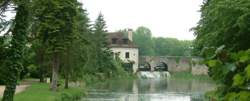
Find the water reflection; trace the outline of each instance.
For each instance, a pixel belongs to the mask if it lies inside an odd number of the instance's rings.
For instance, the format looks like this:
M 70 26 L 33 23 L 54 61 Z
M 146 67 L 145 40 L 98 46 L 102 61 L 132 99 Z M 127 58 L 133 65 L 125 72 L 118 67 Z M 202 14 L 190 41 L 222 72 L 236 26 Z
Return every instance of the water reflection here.
M 186 80 L 184 79 L 180 80 L 176 80 L 156 79 L 158 80 L 152 79 L 140 79 L 138 80 L 119 80 L 102 84 L 94 86 L 88 93 L 87 97 L 83 98 L 82 101 L 203 101 L 203 95 L 206 91 L 214 89 L 214 84 L 208 81 Z

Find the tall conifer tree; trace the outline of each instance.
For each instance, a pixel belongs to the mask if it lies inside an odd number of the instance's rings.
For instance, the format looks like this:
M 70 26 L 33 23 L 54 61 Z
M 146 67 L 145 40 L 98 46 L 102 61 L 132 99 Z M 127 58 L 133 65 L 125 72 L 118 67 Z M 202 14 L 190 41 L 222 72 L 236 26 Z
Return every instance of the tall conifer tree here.
M 50 54 L 51 60 L 52 73 L 52 77 L 51 90 L 55 91 L 57 90 L 59 75 L 59 70 L 62 65 L 61 58 L 62 54 L 64 53 L 66 49 L 71 43 L 73 39 L 75 31 L 75 26 L 76 8 L 77 0 L 69 0 L 65 1 L 57 0 L 41 0 L 43 1 L 39 1 L 38 5 L 43 7 L 37 10 L 38 14 L 36 15 L 39 20 L 39 26 L 40 28 L 39 33 L 43 39 L 44 39 L 47 46 L 47 53 Z

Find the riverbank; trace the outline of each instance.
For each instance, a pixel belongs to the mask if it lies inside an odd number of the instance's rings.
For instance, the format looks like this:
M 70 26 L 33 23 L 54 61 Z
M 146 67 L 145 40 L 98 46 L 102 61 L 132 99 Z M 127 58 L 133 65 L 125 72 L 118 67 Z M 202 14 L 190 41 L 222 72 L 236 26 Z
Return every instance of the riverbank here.
M 26 90 L 31 84 L 39 82 L 39 80 L 35 79 L 26 79 L 22 81 L 21 81 L 19 85 L 17 85 L 15 94 L 21 93 L 22 92 Z M 5 86 L 4 85 L 0 85 L 0 99 L 2 97 L 5 89 Z
M 171 73 L 171 79 L 181 79 L 196 80 L 202 80 L 209 81 L 207 80 L 211 81 L 210 80 L 212 81 L 210 77 L 207 75 L 193 75 L 192 73 L 188 72 L 173 72 L 175 73 Z
M 74 87 L 67 89 L 60 88 L 58 92 L 53 92 L 49 90 L 49 84 L 43 83 L 35 83 L 31 85 L 23 92 L 16 94 L 14 98 L 14 101 L 47 101 L 70 101 L 74 99 L 80 99 L 84 93 L 84 89 L 80 87 Z
M 49 90 L 50 85 L 46 83 L 38 83 L 40 82 L 36 79 L 33 80 L 33 79 L 24 80 L 20 83 L 24 84 L 29 85 L 19 93 L 15 95 L 14 100 L 15 101 L 34 101 L 35 98 L 35 101 L 76 101 L 81 99 L 85 94 L 87 90 L 88 89 L 92 87 L 94 86 L 92 85 L 100 84 L 107 81 L 110 82 L 114 80 L 114 79 L 118 79 L 118 78 L 113 78 L 105 80 L 98 80 L 98 78 L 89 76 L 89 79 L 86 80 L 86 82 L 70 83 L 70 88 L 68 89 L 64 89 L 63 85 L 58 88 L 60 89 L 56 92 L 53 92 Z M 125 76 L 119 77 L 119 79 L 134 79 L 136 77 L 132 76 L 128 75 L 129 76 Z M 18 88 L 17 86 L 17 90 L 18 92 Z M 0 99 L 1 101 L 1 97 L 0 95 Z

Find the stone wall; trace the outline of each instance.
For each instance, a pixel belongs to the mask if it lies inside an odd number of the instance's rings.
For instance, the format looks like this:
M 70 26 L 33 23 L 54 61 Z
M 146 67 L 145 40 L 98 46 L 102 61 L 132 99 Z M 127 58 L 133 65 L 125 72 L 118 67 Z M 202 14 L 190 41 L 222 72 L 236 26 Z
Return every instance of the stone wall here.
M 208 70 L 206 66 L 202 64 L 200 64 L 201 58 L 193 57 L 186 57 L 170 56 L 142 56 L 144 57 L 140 57 L 139 62 L 140 65 L 143 65 L 147 63 L 150 64 L 151 67 L 154 67 L 158 65 L 162 62 L 167 64 L 169 72 L 182 72 L 187 71 L 185 72 L 190 72 L 195 75 L 201 75 L 205 74 L 206 75 Z
M 208 67 L 200 62 L 203 60 L 198 58 L 193 58 L 192 61 L 192 74 L 197 75 L 207 74 L 206 75 L 208 74 Z

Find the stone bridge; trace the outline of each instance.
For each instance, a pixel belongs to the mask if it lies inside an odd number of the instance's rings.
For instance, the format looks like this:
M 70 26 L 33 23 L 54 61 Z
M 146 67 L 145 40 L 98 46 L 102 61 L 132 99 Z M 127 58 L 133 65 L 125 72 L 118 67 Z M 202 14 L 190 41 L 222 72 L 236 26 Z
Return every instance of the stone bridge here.
M 201 64 L 201 60 L 203 59 L 196 57 L 191 57 L 173 56 L 141 56 L 139 60 L 140 67 L 150 67 L 151 71 L 155 70 L 154 69 L 154 67 L 156 67 L 163 63 L 167 64 L 168 66 L 168 71 L 171 72 L 190 72 L 195 75 L 203 75 L 203 74 L 207 75 L 208 69 L 209 68 L 205 65 Z

